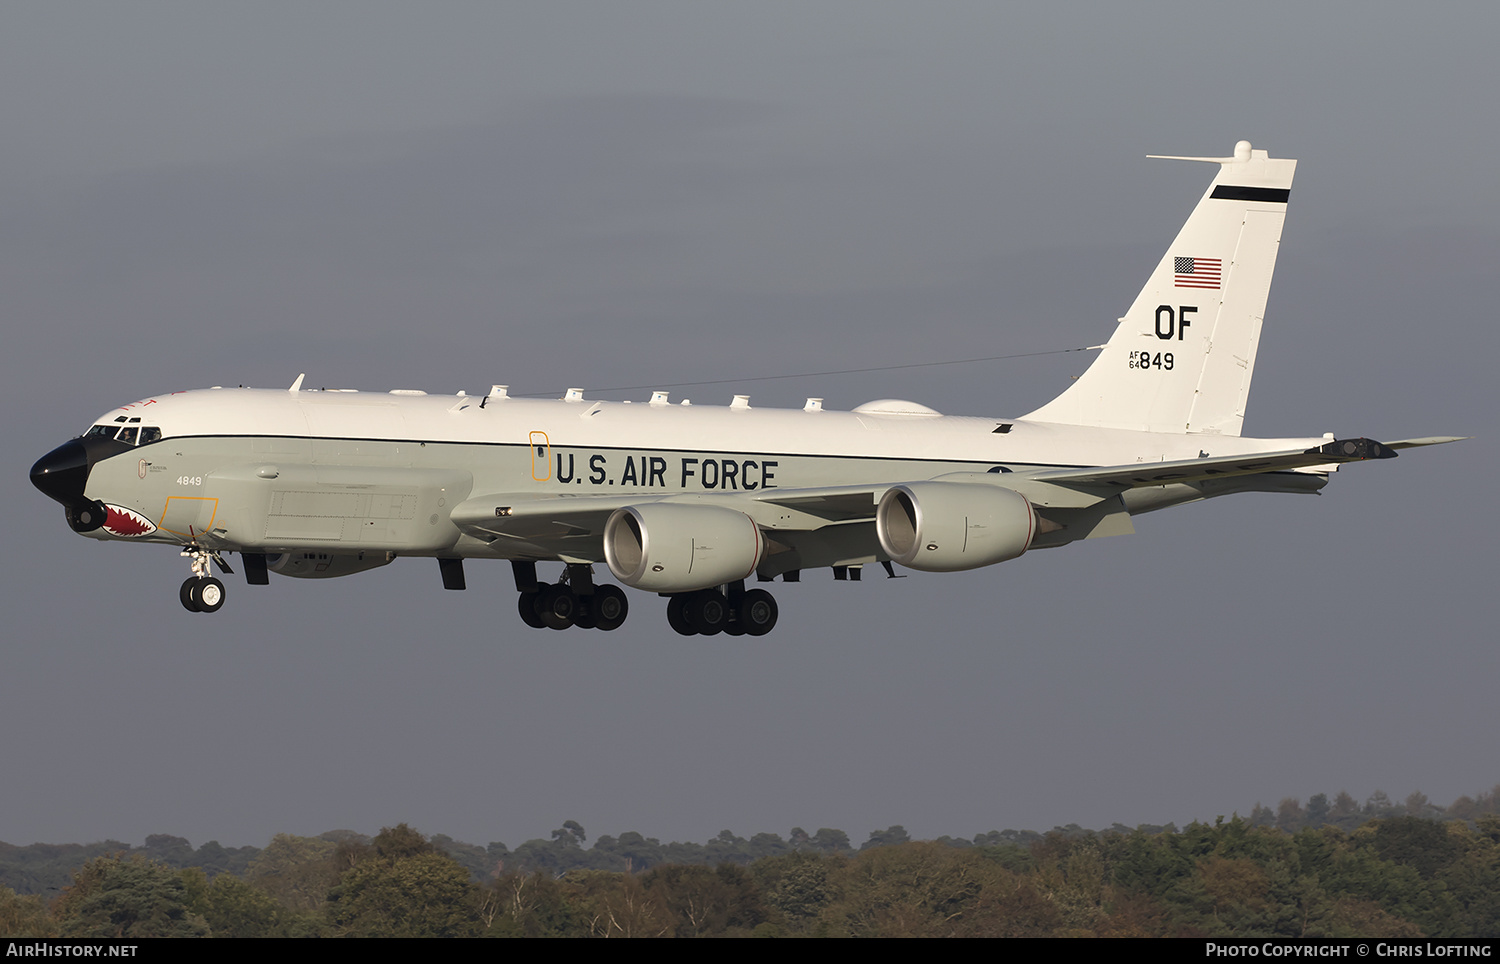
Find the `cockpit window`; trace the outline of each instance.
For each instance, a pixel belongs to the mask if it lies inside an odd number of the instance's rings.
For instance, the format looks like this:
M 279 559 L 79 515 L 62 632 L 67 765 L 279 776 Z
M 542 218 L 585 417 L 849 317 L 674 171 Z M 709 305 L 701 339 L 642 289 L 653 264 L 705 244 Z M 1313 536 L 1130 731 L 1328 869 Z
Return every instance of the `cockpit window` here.
M 115 439 L 128 445 L 142 445 L 158 441 L 163 438 L 161 428 L 154 426 L 143 426 L 127 425 L 123 427 L 105 424 L 92 426 L 85 434 L 84 438 L 98 438 Z

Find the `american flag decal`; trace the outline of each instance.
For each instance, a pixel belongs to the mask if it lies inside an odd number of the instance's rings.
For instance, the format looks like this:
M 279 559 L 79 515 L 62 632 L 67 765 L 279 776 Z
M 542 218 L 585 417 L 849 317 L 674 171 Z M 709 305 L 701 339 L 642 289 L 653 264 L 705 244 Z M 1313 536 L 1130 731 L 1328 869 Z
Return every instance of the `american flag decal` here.
M 1174 257 L 1174 287 L 1184 288 L 1221 289 L 1222 259 L 1215 259 L 1196 257 L 1179 257 Z

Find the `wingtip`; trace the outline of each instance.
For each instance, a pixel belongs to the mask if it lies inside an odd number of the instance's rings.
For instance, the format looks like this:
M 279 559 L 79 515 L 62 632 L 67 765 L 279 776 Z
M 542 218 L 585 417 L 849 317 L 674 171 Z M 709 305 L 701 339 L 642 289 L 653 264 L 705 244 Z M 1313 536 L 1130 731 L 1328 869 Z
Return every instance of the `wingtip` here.
M 1449 443 L 1474 438 L 1469 436 L 1434 436 L 1399 440 L 1387 443 L 1387 447 L 1394 449 L 1401 449 L 1412 448 Z

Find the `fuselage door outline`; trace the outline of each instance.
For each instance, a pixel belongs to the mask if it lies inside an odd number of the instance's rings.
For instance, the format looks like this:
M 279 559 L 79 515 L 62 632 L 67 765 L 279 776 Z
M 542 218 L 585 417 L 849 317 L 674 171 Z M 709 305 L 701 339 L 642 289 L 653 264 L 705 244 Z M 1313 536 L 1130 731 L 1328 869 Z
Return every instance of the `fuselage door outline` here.
M 549 481 L 551 477 L 550 443 L 545 432 L 537 431 L 531 431 L 529 438 L 531 454 L 532 476 L 535 481 L 542 482 Z

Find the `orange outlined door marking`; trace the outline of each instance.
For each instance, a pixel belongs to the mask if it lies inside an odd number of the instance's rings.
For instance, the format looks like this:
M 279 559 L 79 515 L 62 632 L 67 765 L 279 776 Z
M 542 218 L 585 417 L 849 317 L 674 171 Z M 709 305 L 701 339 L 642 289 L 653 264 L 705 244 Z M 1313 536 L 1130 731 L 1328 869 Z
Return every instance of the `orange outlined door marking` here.
M 533 480 L 541 482 L 551 480 L 551 470 L 550 445 L 546 432 L 532 431 L 529 436 L 531 455 Z
M 187 539 L 195 539 L 211 530 L 217 511 L 219 499 L 212 497 L 196 497 L 172 496 L 167 499 L 162 516 L 161 529 Z

